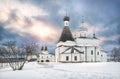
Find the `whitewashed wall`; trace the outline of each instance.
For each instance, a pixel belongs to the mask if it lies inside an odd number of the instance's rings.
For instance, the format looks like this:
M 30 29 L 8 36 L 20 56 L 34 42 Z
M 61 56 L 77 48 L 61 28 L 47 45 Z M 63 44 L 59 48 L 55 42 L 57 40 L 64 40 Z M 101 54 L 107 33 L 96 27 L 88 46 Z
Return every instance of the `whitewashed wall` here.
M 28 61 L 32 59 L 37 59 L 37 56 L 35 55 L 28 55 L 27 58 Z
M 61 54 L 61 55 L 60 57 L 60 53 L 64 52 L 68 47 L 58 47 L 61 45 L 68 45 L 69 46 L 76 45 L 80 47 L 77 47 L 77 49 L 84 52 L 84 54 L 81 54 L 81 60 L 79 60 L 85 62 L 87 59 L 87 62 L 96 62 L 107 61 L 107 56 L 106 52 L 100 50 L 101 48 L 99 46 L 99 42 L 101 42 L 97 39 L 91 39 L 79 38 L 77 39 L 76 39 L 75 43 L 71 42 L 61 42 L 57 44 L 58 49 L 57 47 L 55 51 L 55 56 L 56 62 L 61 61 L 65 61 L 66 56 L 70 54 L 71 53 L 66 52 L 65 54 Z M 93 55 L 91 55 L 91 49 L 93 51 Z M 73 56 L 76 54 L 72 55 Z M 99 55 L 98 53 L 99 51 Z M 71 57 L 70 58 L 71 60 Z
M 76 38 L 76 43 L 81 46 L 99 46 L 100 44 L 99 45 L 100 41 L 98 39 L 90 38 Z
M 49 62 L 54 62 L 55 60 L 55 56 L 51 54 L 39 54 L 39 56 L 37 60 L 37 61 L 41 62 L 42 61 L 46 62 L 46 60 L 49 60 Z
M 63 62 L 81 62 L 82 61 L 82 57 L 81 54 L 77 53 L 74 53 L 70 54 L 72 53 L 69 53 L 65 54 L 60 54 L 59 58 L 60 56 L 60 60 L 58 61 Z M 70 57 L 69 58 L 69 60 L 66 60 L 66 56 Z M 74 57 L 75 57 L 76 55 L 77 59 L 76 61 Z
M 101 51 L 101 61 L 107 61 L 107 55 L 105 51 Z

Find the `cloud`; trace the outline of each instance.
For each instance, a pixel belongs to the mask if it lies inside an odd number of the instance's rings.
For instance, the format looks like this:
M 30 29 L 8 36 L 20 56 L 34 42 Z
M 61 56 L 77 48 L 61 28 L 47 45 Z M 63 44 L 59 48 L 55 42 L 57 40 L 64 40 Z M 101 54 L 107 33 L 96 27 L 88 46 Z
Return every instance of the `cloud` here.
M 96 25 L 98 26 L 90 24 L 91 23 L 87 21 L 83 21 L 85 22 L 78 25 L 80 26 L 77 28 L 76 27 L 76 31 L 78 31 L 80 27 L 85 26 L 83 27 L 87 28 L 87 35 L 91 37 L 92 37 L 94 33 L 97 34 L 100 32 L 103 32 L 105 29 L 104 30 L 103 27 L 100 27 L 100 25 Z M 102 31 L 101 29 L 102 29 L 103 29 Z
M 38 17 L 39 16 L 41 18 L 45 16 L 45 17 L 49 16 L 48 12 L 45 11 L 41 8 L 39 8 L 33 5 L 24 3 L 25 4 L 22 4 L 18 2 L 12 2 L 8 4 L 4 3 L 2 3 L 4 4 L 0 6 L 0 17 L 3 17 L 0 19 L 0 23 L 5 23 L 5 25 L 0 27 L 4 27 L 5 29 L 9 29 L 12 33 L 16 33 L 23 37 L 25 37 L 27 34 L 35 36 L 36 38 L 42 40 L 47 41 L 51 41 L 55 40 L 58 35 L 56 34 L 60 31 L 59 30 L 55 25 L 50 23 L 50 22 L 42 20 L 44 19 L 39 19 L 39 20 L 34 18 L 34 17 Z
M 4 24 L 0 24 L 0 42 L 7 40 L 13 40 L 14 38 L 14 40 L 18 38 L 16 37 L 20 37 L 19 34 L 13 33 L 9 31 L 9 30 L 4 28 L 4 26 L 3 28 Z
M 94 1 L 96 0 L 89 0 L 91 1 L 83 0 L 72 0 L 68 1 L 64 0 L 50 0 L 52 1 L 46 0 L 4 0 L 0 0 L 0 23 L 2 23 L 2 26 L 0 26 L 1 27 L 6 31 L 6 30 L 13 34 L 17 34 L 22 37 L 31 39 L 36 38 L 42 40 L 50 41 L 54 41 L 58 40 L 59 35 L 60 37 L 61 30 L 64 26 L 63 21 L 64 16 L 66 15 L 66 10 L 67 8 L 67 13 L 70 18 L 70 25 L 71 31 L 78 30 L 78 29 L 81 25 L 82 16 L 84 16 L 86 21 L 85 25 L 88 29 L 88 34 L 92 35 L 95 31 L 97 37 L 101 39 L 102 40 L 101 45 L 102 43 L 102 47 L 106 47 L 106 45 L 109 49 L 109 46 L 112 47 L 120 45 L 120 39 L 118 35 L 120 35 L 120 30 L 119 32 L 120 26 L 120 8 L 119 10 L 120 5 L 120 1 L 118 0 L 111 1 L 107 0 L 106 1 L 102 0 Z M 43 34 L 44 32 L 45 36 Z
M 46 15 L 44 16 L 49 15 L 49 13 L 45 11 L 41 8 L 40 8 L 28 3 L 21 3 L 17 0 L 14 1 L 7 1 L 1 4 L 1 9 L 5 8 L 3 9 L 5 10 L 6 8 L 6 11 L 12 9 L 10 10 L 15 10 L 15 9 L 19 10 L 22 15 L 23 13 L 23 15 L 28 17 L 35 16 L 42 16 Z
M 115 36 L 106 37 L 102 36 L 99 38 L 101 41 L 115 41 L 119 39 L 120 37 L 120 35 L 117 35 Z

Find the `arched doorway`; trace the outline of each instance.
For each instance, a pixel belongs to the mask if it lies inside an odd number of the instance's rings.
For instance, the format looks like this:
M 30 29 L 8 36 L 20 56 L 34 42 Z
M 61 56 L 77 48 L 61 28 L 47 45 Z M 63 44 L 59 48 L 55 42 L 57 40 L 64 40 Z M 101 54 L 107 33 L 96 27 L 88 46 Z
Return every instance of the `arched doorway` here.
M 44 62 L 42 59 L 41 62 Z
M 49 62 L 49 60 L 46 60 L 46 62 Z

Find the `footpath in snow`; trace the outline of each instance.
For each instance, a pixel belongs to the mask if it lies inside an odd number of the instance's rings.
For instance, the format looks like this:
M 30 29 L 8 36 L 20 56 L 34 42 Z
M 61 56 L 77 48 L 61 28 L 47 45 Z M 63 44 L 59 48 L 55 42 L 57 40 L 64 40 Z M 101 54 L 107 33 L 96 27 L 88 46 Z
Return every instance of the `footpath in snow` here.
M 23 69 L 23 70 L 14 71 L 13 72 L 11 68 L 8 68 L 0 69 L 0 79 L 120 79 L 120 63 L 112 62 L 107 62 L 91 63 L 51 63 L 37 64 L 37 62 L 33 62 L 29 63 L 26 63 Z

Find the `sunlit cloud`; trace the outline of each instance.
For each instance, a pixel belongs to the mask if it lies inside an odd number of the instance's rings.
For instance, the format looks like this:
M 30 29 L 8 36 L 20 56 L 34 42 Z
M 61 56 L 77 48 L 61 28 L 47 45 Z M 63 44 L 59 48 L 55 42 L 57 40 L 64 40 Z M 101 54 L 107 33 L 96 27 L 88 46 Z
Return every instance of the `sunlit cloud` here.
M 59 32 L 58 28 L 53 24 L 48 23 L 50 22 L 40 20 L 36 20 L 36 19 L 32 17 L 34 16 L 38 16 L 42 17 L 44 16 L 48 16 L 48 12 L 45 11 L 41 8 L 37 8 L 37 7 L 30 4 L 22 4 L 17 2 L 13 3 L 15 2 L 12 2 L 8 4 L 7 3 L 3 3 L 6 5 L 1 5 L 0 8 L 0 18 L 1 16 L 0 22 L 4 23 L 6 22 L 8 23 L 4 26 L 3 27 L 7 29 L 11 29 L 9 30 L 14 33 L 18 33 L 20 35 L 25 37 L 25 34 L 29 34 L 34 36 L 39 39 L 45 41 L 52 41 L 56 39 L 58 35 L 57 33 Z M 29 22 L 27 21 L 26 20 L 26 19 L 30 21 Z
M 113 35 L 115 36 L 106 37 L 102 36 L 98 38 L 102 41 L 100 42 L 109 41 L 114 41 L 118 40 L 119 37 L 120 39 L 120 35 Z
M 38 36 L 40 39 L 45 41 L 46 39 L 47 41 L 49 40 L 52 41 L 50 40 L 55 40 L 57 38 L 58 34 L 56 34 L 60 31 L 56 28 L 54 27 L 56 26 L 49 24 L 43 22 L 35 21 L 33 26 L 29 29 L 30 33 L 36 35 L 34 36 Z
M 45 11 L 41 8 L 39 8 L 31 4 L 27 3 L 20 3 L 20 2 L 16 0 L 17 1 L 7 1 L 3 3 L 0 4 L 0 9 L 3 9 L 7 11 L 8 8 L 8 10 L 12 9 L 10 10 L 16 9 L 14 10 L 19 10 L 22 15 L 23 13 L 23 15 L 28 17 L 35 16 L 41 16 L 42 14 L 42 16 L 46 15 L 44 16 L 49 15 L 49 13 Z
M 120 35 L 116 34 L 118 35 L 105 36 L 101 36 L 97 34 L 104 32 L 110 28 L 107 27 L 105 28 L 100 25 L 96 26 L 89 24 L 91 23 L 86 22 L 82 25 L 85 26 L 88 30 L 88 36 L 92 36 L 95 32 L 97 38 L 100 40 L 100 45 L 102 45 L 107 41 L 117 41 L 120 37 Z M 101 29 L 102 29 L 102 30 L 101 31 Z M 98 36 L 97 37 L 97 35 L 98 35 Z
M 120 11 L 119 6 L 117 1 L 104 1 L 102 0 L 98 1 L 92 0 L 88 1 L 84 0 L 69 0 L 71 1 L 63 0 L 50 0 L 52 1 L 46 0 L 0 0 L 0 27 L 1 27 L 0 31 L 1 35 L 5 36 L 7 37 L 4 37 L 0 36 L 2 39 L 3 40 L 13 38 L 26 38 L 31 39 L 32 37 L 40 40 L 53 42 L 54 40 L 54 44 L 59 38 L 63 27 L 63 18 L 66 14 L 66 10 L 67 10 L 67 14 L 70 18 L 70 27 L 72 32 L 79 29 L 78 28 L 82 25 L 79 25 L 81 21 L 82 18 L 80 17 L 84 16 L 86 21 L 84 24 L 85 27 L 88 28 L 88 36 L 92 37 L 94 32 L 99 40 L 100 38 L 101 44 L 104 47 L 102 48 L 106 47 L 110 48 L 109 47 L 105 45 L 111 45 L 111 47 L 120 44 L 119 41 L 120 41 L 119 36 L 120 32 L 119 31 L 119 25 L 120 17 L 119 15 Z M 3 31 L 6 32 L 10 32 L 6 34 L 8 34 L 9 35 L 4 34 Z M 10 35 L 9 33 L 13 34 L 14 35 Z
M 9 15 L 10 11 L 7 7 L 1 6 L 0 7 L 0 22 L 4 22 L 8 20 L 8 16 L 6 15 Z

